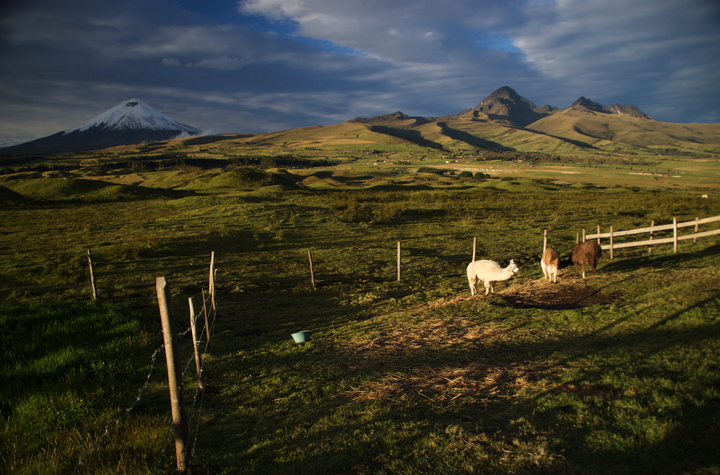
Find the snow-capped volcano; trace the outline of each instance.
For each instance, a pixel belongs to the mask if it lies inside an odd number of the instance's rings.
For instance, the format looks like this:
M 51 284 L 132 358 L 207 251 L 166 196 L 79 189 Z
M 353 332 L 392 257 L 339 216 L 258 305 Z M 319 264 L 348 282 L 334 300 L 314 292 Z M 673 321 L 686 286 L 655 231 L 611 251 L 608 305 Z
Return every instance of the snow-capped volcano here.
M 108 130 L 156 130 L 185 132 L 189 135 L 198 135 L 201 131 L 193 127 L 176 121 L 163 114 L 149 105 L 138 99 L 133 98 L 122 102 L 92 119 L 78 128 L 65 131 L 67 133 L 78 131 L 85 131 L 96 127 Z
M 185 136 L 200 135 L 200 130 L 172 119 L 137 98 L 122 102 L 92 119 L 80 127 L 63 131 L 49 136 L 13 146 L 0 149 L 0 155 L 19 155 L 68 153 L 102 149 L 110 147 L 168 140 Z

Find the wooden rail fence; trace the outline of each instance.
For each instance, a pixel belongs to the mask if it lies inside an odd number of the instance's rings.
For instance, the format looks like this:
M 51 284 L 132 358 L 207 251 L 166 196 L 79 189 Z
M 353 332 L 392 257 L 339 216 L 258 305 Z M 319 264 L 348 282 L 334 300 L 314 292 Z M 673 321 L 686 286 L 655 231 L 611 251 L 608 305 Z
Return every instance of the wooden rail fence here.
M 702 219 L 697 218 L 694 220 L 678 223 L 675 217 L 672 224 L 655 226 L 653 221 L 649 227 L 620 231 L 614 231 L 612 225 L 609 232 L 601 233 L 599 225 L 597 234 L 586 234 L 584 229 L 583 231 L 584 240 L 596 239 L 603 250 L 609 250 L 611 259 L 614 259 L 614 250 L 619 249 L 672 243 L 674 247 L 674 253 L 678 253 L 678 245 L 679 241 L 692 239 L 695 241 L 699 238 L 720 235 L 720 229 L 717 229 L 699 232 L 699 226 L 702 225 L 720 221 L 720 216 L 715 216 Z M 645 233 L 650 233 L 649 239 L 638 241 L 616 243 L 614 238 Z M 667 237 L 656 239 L 652 238 L 655 232 L 669 231 L 673 231 L 672 237 Z M 680 235 L 679 230 L 680 228 L 694 227 L 694 232 L 691 234 Z M 600 243 L 602 239 L 609 239 L 609 244 L 604 244 Z

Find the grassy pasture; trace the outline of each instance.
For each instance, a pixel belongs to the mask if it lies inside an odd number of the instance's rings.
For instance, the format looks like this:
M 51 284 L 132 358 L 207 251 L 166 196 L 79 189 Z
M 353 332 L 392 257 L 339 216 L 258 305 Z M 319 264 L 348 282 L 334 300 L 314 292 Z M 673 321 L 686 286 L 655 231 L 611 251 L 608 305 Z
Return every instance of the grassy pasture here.
M 133 175 L 138 185 L 119 184 L 128 174 L 4 180 L 1 185 L 26 199 L 10 199 L 0 210 L 0 234 L 3 355 L 0 460 L 4 470 L 19 473 L 69 473 L 87 453 L 81 473 L 173 472 L 172 449 L 163 450 L 170 426 L 163 368 L 158 369 L 141 401 L 113 435 L 94 448 L 95 441 L 132 402 L 149 369 L 149 357 L 161 342 L 154 292 L 154 277 L 165 274 L 172 287 L 177 318 L 187 320 L 187 299 L 206 285 L 210 251 L 217 253 L 220 316 L 211 350 L 204 358 L 208 385 L 193 447 L 193 461 L 199 473 L 719 473 L 720 355 L 720 242 L 714 238 L 684 243 L 676 256 L 670 246 L 617 252 L 614 262 L 605 257 L 596 276 L 583 281 L 564 269 L 556 286 L 542 281 L 539 265 L 543 229 L 549 229 L 551 245 L 566 255 L 582 227 L 626 229 L 720 214 L 714 184 L 666 186 L 651 178 L 620 173 L 598 187 L 599 173 L 577 181 L 531 175 L 538 170 L 503 162 L 508 172 L 484 181 L 415 171 L 390 163 L 374 167 L 280 172 L 199 170 L 146 172 Z M 477 237 L 479 258 L 518 262 L 522 270 L 514 279 L 497 285 L 495 295 L 470 298 L 463 270 L 470 258 L 473 237 Z M 101 302 L 90 302 L 84 254 L 92 248 Z M 395 242 L 403 244 L 403 280 L 396 282 Z M 306 250 L 312 248 L 318 288 L 310 289 Z M 290 332 L 312 329 L 312 340 L 303 346 L 292 343 Z

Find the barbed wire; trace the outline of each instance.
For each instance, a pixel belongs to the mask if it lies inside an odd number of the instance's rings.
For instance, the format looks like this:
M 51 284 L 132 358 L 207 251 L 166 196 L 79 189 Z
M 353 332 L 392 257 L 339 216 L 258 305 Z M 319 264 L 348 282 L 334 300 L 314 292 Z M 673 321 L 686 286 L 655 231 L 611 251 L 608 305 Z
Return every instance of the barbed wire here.
M 197 400 L 198 392 L 200 393 L 200 401 L 197 412 L 195 431 L 192 445 L 190 451 L 191 459 L 194 454 L 198 439 L 200 425 L 203 405 L 205 392 L 205 386 L 203 383 L 202 390 L 200 384 L 198 384 L 196 394 L 193 403 L 192 411 L 194 411 Z M 207 353 L 210 341 L 210 337 L 209 336 L 214 334 L 214 330 L 217 314 L 215 310 L 212 313 L 212 318 L 210 324 L 210 330 L 205 342 L 205 348 L 204 352 Z M 201 370 L 201 377 L 205 380 L 204 361 Z
M 116 419 L 115 423 L 106 429 L 104 433 L 100 436 L 86 453 L 82 456 L 81 456 L 72 473 L 75 474 L 83 466 L 88 455 L 96 451 L 102 441 L 111 434 L 116 431 L 123 419 L 131 413 L 140 401 L 144 393 L 150 382 L 155 366 L 158 353 L 163 349 L 164 345 L 162 345 L 156 349 L 151 356 L 151 363 L 150 370 L 143 385 L 140 389 L 134 401 L 130 407 L 126 408 L 122 414 Z
M 104 432 L 79 459 L 72 473 L 74 475 L 83 468 L 88 457 L 98 449 L 103 441 L 117 430 L 125 418 L 133 411 L 144 395 L 153 375 L 158 354 L 165 348 L 164 342 L 152 353 L 150 369 L 141 388 L 132 404 L 124 410 L 120 416 Z M 197 444 L 205 391 L 202 385 L 198 382 L 190 411 L 191 419 L 194 423 L 194 434 L 192 446 L 189 453 L 193 454 Z M 158 470 L 165 464 L 167 450 L 174 438 L 174 433 L 170 424 L 169 434 L 157 458 L 156 466 Z M 205 352 L 207 352 L 208 346 L 215 327 L 217 313 L 213 308 L 209 331 L 205 341 Z M 181 374 L 180 383 L 182 389 L 185 384 L 185 376 L 194 359 L 194 353 L 187 361 Z M 207 305 L 212 299 L 212 295 L 208 293 L 208 297 L 203 300 L 203 309 L 196 319 L 193 325 L 197 324 L 197 318 L 201 315 L 207 319 Z M 184 331 L 176 333 L 176 337 L 183 337 L 192 331 L 189 325 Z M 204 373 L 204 362 L 200 368 L 199 379 Z M 199 339 L 198 343 L 203 342 Z
M 189 448 L 188 454 L 191 461 L 199 438 L 199 430 L 202 419 L 202 410 L 205 392 L 204 387 L 198 381 L 189 412 L 188 421 L 188 428 L 193 427 L 192 436 L 192 443 Z M 166 454 L 170 445 L 174 439 L 174 432 L 171 424 L 169 427 L 170 434 L 162 448 L 157 458 L 156 470 L 160 470 L 165 462 L 167 458 Z M 209 335 L 206 335 L 204 352 L 206 353 L 210 342 L 210 337 L 214 332 L 217 314 L 216 310 L 212 310 L 209 328 Z M 185 376 L 194 359 L 194 354 L 189 357 L 181 374 L 179 387 L 181 391 L 185 388 L 186 380 Z M 208 294 L 208 297 L 204 299 L 201 312 L 197 315 L 192 325 L 197 325 L 198 319 L 202 316 L 203 318 L 207 317 L 207 308 L 206 304 L 211 301 L 212 296 Z M 198 379 L 205 376 L 205 365 L 203 360 L 200 369 L 200 373 Z M 192 329 L 189 327 L 183 334 L 187 334 Z M 197 344 L 203 341 L 198 339 Z M 190 433 L 187 438 L 190 439 Z

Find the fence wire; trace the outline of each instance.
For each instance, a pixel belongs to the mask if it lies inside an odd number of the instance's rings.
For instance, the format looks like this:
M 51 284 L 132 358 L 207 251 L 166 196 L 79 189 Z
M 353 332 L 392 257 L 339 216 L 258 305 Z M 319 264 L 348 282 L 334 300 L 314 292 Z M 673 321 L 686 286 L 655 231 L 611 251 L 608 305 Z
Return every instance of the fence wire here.
M 203 387 L 198 383 L 196 387 L 188 417 L 188 429 L 194 426 L 194 431 L 191 437 L 188 433 L 188 441 L 192 437 L 192 443 L 188 451 L 189 460 L 192 460 L 198 439 L 200 425 L 205 392 Z M 168 457 L 167 452 L 174 439 L 174 433 L 172 424 L 168 427 L 169 435 L 157 458 L 156 469 L 160 470 L 164 465 Z M 185 389 L 186 374 L 195 359 L 193 354 L 187 361 L 181 374 L 180 385 L 181 390 Z M 211 311 L 210 328 L 209 336 L 213 334 L 217 315 L 217 311 Z M 205 317 L 206 307 L 204 304 L 202 312 L 196 316 L 196 321 L 192 323 L 197 325 L 197 321 L 201 316 Z M 206 338 L 204 352 L 207 353 L 210 341 L 210 338 Z M 201 374 L 204 375 L 204 362 L 201 366 Z M 205 305 L 209 302 L 210 296 L 204 300 Z M 192 330 L 189 326 L 185 333 Z
M 158 354 L 163 350 L 165 345 L 161 344 L 152 354 L 150 369 L 141 388 L 132 404 L 127 408 L 120 415 L 79 459 L 72 473 L 76 474 L 84 467 L 88 457 L 97 451 L 103 441 L 117 431 L 122 422 L 127 418 L 141 400 L 150 382 L 153 375 Z M 190 410 L 189 425 L 194 427 L 191 447 L 189 453 L 191 460 L 197 444 L 205 392 L 203 387 L 198 381 Z M 209 313 L 211 315 L 208 334 L 206 334 L 204 352 L 207 353 L 209 347 L 211 336 L 214 332 L 217 313 L 212 304 L 212 296 L 209 292 L 203 300 L 202 309 L 193 324 L 197 324 L 197 319 L 201 316 L 207 319 L 208 307 L 212 309 Z M 169 434 L 156 459 L 156 469 L 160 470 L 166 463 L 168 449 L 174 439 L 174 433 L 172 423 L 168 429 Z M 194 360 L 194 352 L 187 361 L 180 377 L 180 388 L 183 389 L 185 385 L 185 376 Z M 184 331 L 176 333 L 176 337 L 183 337 L 192 332 L 189 325 Z M 200 368 L 202 374 L 204 374 L 204 362 Z M 198 343 L 203 342 L 199 339 Z
M 102 441 L 116 431 L 125 417 L 127 417 L 134 409 L 140 401 L 144 393 L 150 382 L 155 366 L 158 353 L 162 350 L 164 345 L 162 345 L 156 349 L 151 356 L 151 364 L 149 372 L 142 387 L 140 389 L 134 401 L 130 407 L 126 408 L 122 414 L 117 418 L 114 424 L 107 428 L 103 434 L 98 438 L 87 452 L 82 456 L 80 458 L 72 473 L 77 473 L 80 468 L 83 467 L 87 456 L 96 451 Z

